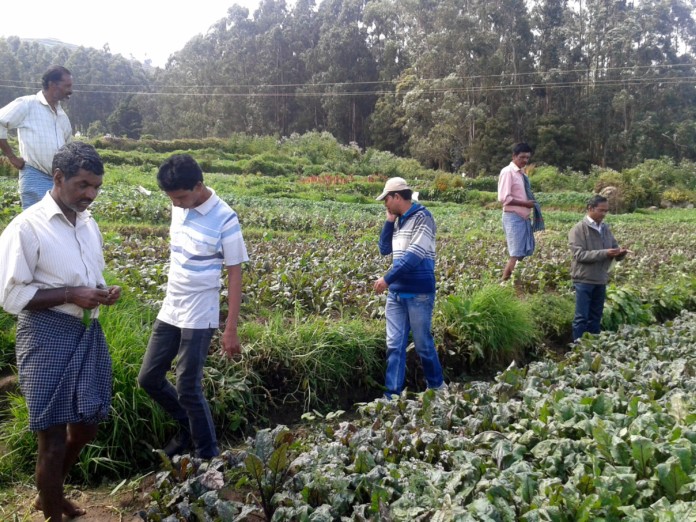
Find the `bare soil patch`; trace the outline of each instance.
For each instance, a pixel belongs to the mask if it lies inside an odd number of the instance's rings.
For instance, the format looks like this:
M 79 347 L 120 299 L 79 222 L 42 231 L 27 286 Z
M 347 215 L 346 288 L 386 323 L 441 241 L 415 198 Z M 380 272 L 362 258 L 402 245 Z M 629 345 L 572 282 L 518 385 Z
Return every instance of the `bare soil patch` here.
M 150 501 L 149 492 L 152 485 L 152 480 L 145 480 L 136 487 L 131 486 L 127 489 L 122 489 L 112 495 L 116 485 L 96 488 L 66 488 L 66 496 L 80 507 L 86 510 L 86 514 L 75 518 L 63 516 L 63 522 L 73 520 L 81 522 L 142 522 L 139 512 L 147 507 Z M 21 521 L 44 522 L 43 514 L 34 508 L 34 503 L 36 496 L 36 489 L 26 486 L 14 489 L 15 501 L 14 505 L 4 507 L 4 513 L 0 513 L 0 520 L 11 519 L 15 514 Z

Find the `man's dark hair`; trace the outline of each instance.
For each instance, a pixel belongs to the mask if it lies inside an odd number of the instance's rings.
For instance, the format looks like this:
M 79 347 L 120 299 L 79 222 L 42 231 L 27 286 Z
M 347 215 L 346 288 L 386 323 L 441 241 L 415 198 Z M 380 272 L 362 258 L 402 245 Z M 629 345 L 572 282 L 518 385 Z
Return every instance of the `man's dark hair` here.
M 197 162 L 188 154 L 175 154 L 166 160 L 160 167 L 157 176 L 157 181 L 160 188 L 166 192 L 181 190 L 192 190 L 199 182 L 203 182 L 203 173 L 201 168 Z
M 587 202 L 587 208 L 590 209 L 596 208 L 599 204 L 608 202 L 608 199 L 606 197 L 599 195 L 593 195 Z
M 72 76 L 71 72 L 65 67 L 55 65 L 48 68 L 42 77 L 42 85 L 43 89 L 49 89 L 49 83 L 52 82 L 57 83 L 61 81 L 65 75 Z
M 74 141 L 64 145 L 55 153 L 52 163 L 52 170 L 60 169 L 64 175 L 65 179 L 69 179 L 77 174 L 80 168 L 91 172 L 96 175 L 102 176 L 104 173 L 104 166 L 101 158 L 93 146 L 81 141 Z
M 395 194 L 399 194 L 401 198 L 407 201 L 411 201 L 413 192 L 411 189 L 405 189 L 403 190 L 397 191 L 393 191 L 388 193 L 387 196 L 392 196 Z
M 513 148 L 513 156 L 517 156 L 521 153 L 533 153 L 532 149 L 528 144 L 524 142 L 521 142 L 516 144 Z

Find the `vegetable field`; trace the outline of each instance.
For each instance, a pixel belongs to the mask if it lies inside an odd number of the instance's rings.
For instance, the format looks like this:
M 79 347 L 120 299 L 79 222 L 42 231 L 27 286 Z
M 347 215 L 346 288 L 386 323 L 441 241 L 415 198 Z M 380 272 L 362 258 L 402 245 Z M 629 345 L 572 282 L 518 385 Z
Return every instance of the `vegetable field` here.
M 537 166 L 530 176 L 544 210 L 547 231 L 537 235 L 537 252 L 520 263 L 510 286 L 498 284 L 507 255 L 495 193 L 495 176 L 469 179 L 430 171 L 387 154 L 341 146 L 324 135 L 307 135 L 280 142 L 239 138 L 226 142 L 96 143 L 107 162 L 103 190 L 91 209 L 102 229 L 109 282 L 124 287 L 124 299 L 101 315 L 115 367 L 112 414 L 95 443 L 87 448 L 70 479 L 74 484 L 131 481 L 150 473 L 157 476 L 144 517 L 148 520 L 242 520 L 255 516 L 276 520 L 696 520 L 696 406 L 694 399 L 696 312 L 696 214 L 690 201 L 696 187 L 696 164 L 651 161 L 622 173 L 597 169 L 587 175 Z M 167 276 L 169 203 L 155 183 L 156 166 L 172 151 L 188 151 L 203 164 L 207 183 L 238 212 L 251 260 L 244 268 L 240 334 L 245 354 L 233 363 L 212 352 L 203 382 L 226 453 L 206 464 L 186 457 L 171 462 L 156 452 L 175 428 L 136 385 L 136 378 Z M 385 209 L 374 200 L 388 176 L 406 176 L 438 224 L 437 297 L 433 331 L 450 389 L 440 394 L 426 393 L 416 358 L 410 353 L 406 393 L 395 402 L 380 401 L 384 356 L 384 296 L 373 294 L 372 284 L 391 264 L 376 249 Z M 575 298 L 569 280 L 568 230 L 583 216 L 583 201 L 609 181 L 622 190 L 616 213 L 607 217 L 620 244 L 636 252 L 613 268 L 601 336 L 568 346 Z M 20 394 L 6 396 L 0 419 L 0 507 L 0 519 L 20 515 L 13 507 L 13 485 L 30 483 L 35 447 Z M 19 211 L 16 174 L 0 165 L 0 229 Z M 0 373 L 14 373 L 14 319 L 0 311 Z

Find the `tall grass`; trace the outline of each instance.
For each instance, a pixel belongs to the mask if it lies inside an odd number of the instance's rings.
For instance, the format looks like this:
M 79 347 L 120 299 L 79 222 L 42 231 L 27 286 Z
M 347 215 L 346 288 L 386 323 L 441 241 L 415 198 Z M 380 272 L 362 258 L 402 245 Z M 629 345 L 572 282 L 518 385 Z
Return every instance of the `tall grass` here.
M 341 399 L 340 393 L 367 388 L 378 379 L 382 372 L 384 356 L 384 326 L 379 321 L 363 320 L 338 320 L 297 314 L 294 318 L 288 319 L 279 314 L 273 314 L 266 324 L 248 323 L 242 326 L 241 332 L 248 356 L 248 362 L 259 375 L 270 400 L 277 404 L 301 404 L 305 409 L 339 403 Z
M 441 304 L 439 321 L 444 329 L 443 338 L 448 349 L 460 357 L 467 357 L 470 364 L 478 363 L 490 367 L 505 365 L 522 355 L 524 350 L 532 346 L 539 338 L 530 309 L 524 302 L 517 298 L 512 288 L 492 283 L 470 293 L 459 293 L 448 296 Z
M 340 391 L 366 389 L 382 372 L 384 340 L 383 327 L 378 321 L 347 321 L 303 317 L 299 314 L 289 320 L 276 313 L 266 324 L 244 323 L 239 331 L 246 352 L 241 361 L 233 362 L 219 355 L 210 356 L 204 374 L 204 387 L 221 440 L 245 434 L 252 423 L 263 424 L 263 414 L 292 405 L 304 409 L 339 403 L 346 397 Z M 117 305 L 102 311 L 100 320 L 109 344 L 113 365 L 113 396 L 110 416 L 100 427 L 97 439 L 84 449 L 72 473 L 74 479 L 85 482 L 104 477 L 121 477 L 135 470 L 147 468 L 157 461 L 152 449 L 161 447 L 175 428 L 173 421 L 137 385 L 137 377 L 156 312 L 132 295 L 124 295 Z M 0 484 L 14 480 L 18 474 L 29 474 L 36 459 L 36 439 L 28 430 L 28 415 L 24 399 L 13 396 L 7 420 L 0 429 L 0 442 L 9 450 L 0 460 Z M 218 351 L 216 342 L 211 350 Z
M 106 336 L 113 362 L 113 399 L 109 419 L 100 425 L 97 439 L 81 453 L 79 461 L 73 469 L 73 477 L 85 481 L 95 476 L 108 475 L 117 476 L 132 470 L 134 462 L 145 463 L 152 461 L 150 447 L 156 446 L 167 426 L 167 420 L 153 405 L 145 393 L 137 388 L 136 377 L 148 337 L 151 312 L 143 307 L 134 296 L 125 295 L 115 306 L 102 309 L 100 320 Z M 28 414 L 24 400 L 18 396 L 13 398 L 8 417 L 0 429 L 0 439 L 9 450 L 8 466 L 0 463 L 0 484 L 12 478 L 13 470 L 31 471 L 36 455 L 36 439 L 28 430 Z
M 5 372 L 7 367 L 15 365 L 15 337 L 16 321 L 15 317 L 7 313 L 0 309 L 0 372 Z
M 527 300 L 537 332 L 541 339 L 563 345 L 571 342 L 571 334 L 575 305 L 573 296 L 569 294 L 562 295 L 548 292 L 532 294 Z

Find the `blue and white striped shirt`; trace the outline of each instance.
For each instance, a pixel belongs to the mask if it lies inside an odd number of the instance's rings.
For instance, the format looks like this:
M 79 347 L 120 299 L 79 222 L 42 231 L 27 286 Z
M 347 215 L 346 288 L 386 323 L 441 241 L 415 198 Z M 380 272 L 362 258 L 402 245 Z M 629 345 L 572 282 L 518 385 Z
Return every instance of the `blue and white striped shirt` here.
M 394 222 L 386 221 L 380 236 L 379 245 L 382 255 L 394 254 L 392 266 L 384 277 L 391 291 L 403 294 L 422 294 L 435 292 L 435 278 L 434 271 L 436 255 L 435 250 L 435 242 L 436 226 L 432 215 L 425 207 L 415 202 L 408 211 Z
M 237 214 L 211 190 L 213 194 L 201 205 L 192 209 L 172 208 L 172 219 L 170 229 L 170 264 L 166 296 L 157 318 L 176 327 L 193 329 L 208 328 L 217 328 L 219 324 L 219 294 L 222 284 L 221 275 L 223 267 L 233 266 L 249 261 Z

